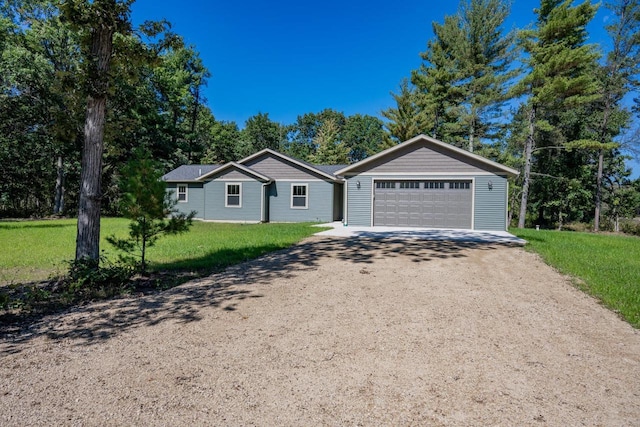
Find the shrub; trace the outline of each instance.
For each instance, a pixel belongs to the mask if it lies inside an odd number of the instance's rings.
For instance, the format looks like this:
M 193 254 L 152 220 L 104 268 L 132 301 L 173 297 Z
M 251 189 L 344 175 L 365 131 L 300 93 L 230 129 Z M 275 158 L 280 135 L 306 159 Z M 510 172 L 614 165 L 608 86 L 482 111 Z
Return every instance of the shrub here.
M 68 275 L 64 280 L 63 286 L 67 299 L 74 300 L 80 300 L 96 298 L 106 298 L 124 293 L 134 273 L 134 266 L 123 262 L 113 263 L 109 261 L 105 258 L 101 257 L 100 261 L 86 259 L 70 261 L 69 266 Z
M 620 231 L 626 234 L 634 235 L 636 236 L 640 236 L 640 221 L 632 220 L 624 220 L 620 222 Z

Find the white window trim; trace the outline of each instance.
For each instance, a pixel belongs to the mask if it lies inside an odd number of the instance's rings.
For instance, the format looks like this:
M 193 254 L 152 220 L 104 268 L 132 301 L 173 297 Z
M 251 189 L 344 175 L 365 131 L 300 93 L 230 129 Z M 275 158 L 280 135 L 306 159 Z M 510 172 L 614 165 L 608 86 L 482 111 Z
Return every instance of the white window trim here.
M 225 182 L 225 207 L 230 208 L 242 208 L 242 183 L 240 182 Z M 230 185 L 238 185 L 239 187 L 239 204 L 237 205 L 229 205 L 228 202 L 228 195 L 229 197 L 228 190 Z
M 188 203 L 188 185 L 186 184 L 177 184 L 176 189 L 176 198 L 178 203 Z M 185 197 L 185 199 L 184 200 L 180 200 L 180 196 L 181 192 L 180 191 L 180 187 L 184 187 L 185 189 L 184 193 Z
M 309 192 L 308 183 L 291 183 L 291 187 L 290 208 L 293 209 L 309 209 Z M 293 202 L 294 196 L 293 192 L 294 194 L 293 188 L 296 186 L 302 186 L 306 188 L 305 193 L 305 205 L 304 207 L 300 206 L 294 206 Z M 298 197 L 302 197 L 300 196 L 295 196 Z

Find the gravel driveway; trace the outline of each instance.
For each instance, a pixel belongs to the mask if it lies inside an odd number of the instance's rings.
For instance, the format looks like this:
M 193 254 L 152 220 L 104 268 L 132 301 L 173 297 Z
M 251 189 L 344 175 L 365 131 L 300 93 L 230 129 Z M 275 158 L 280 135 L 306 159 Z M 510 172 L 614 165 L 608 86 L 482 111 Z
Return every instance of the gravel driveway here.
M 65 314 L 48 317 L 24 334 L 0 341 L 0 425 L 472 425 L 640 425 L 640 334 L 522 248 L 487 244 L 327 238 L 314 237 L 297 246 L 230 269 L 225 272 L 154 295 L 90 305 Z

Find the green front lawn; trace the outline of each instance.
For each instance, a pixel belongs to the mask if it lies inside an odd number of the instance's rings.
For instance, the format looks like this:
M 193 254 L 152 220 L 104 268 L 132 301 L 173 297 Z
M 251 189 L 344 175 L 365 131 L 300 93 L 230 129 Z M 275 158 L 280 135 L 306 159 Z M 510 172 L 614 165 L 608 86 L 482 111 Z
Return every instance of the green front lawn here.
M 526 248 L 541 255 L 546 262 L 561 272 L 575 277 L 581 280 L 579 286 L 602 301 L 606 306 L 621 314 L 625 319 L 635 327 L 640 327 L 640 238 L 632 236 L 570 232 L 563 232 L 544 230 L 537 231 L 528 229 L 524 230 L 512 229 L 512 233 L 528 241 Z
M 162 237 L 155 246 L 148 250 L 148 258 L 152 270 L 201 270 L 214 271 L 232 264 L 257 257 L 267 252 L 288 247 L 304 238 L 322 230 L 309 224 L 242 224 L 208 223 L 195 221 L 190 231 L 182 235 Z M 18 283 L 43 280 L 67 270 L 65 261 L 73 259 L 75 251 L 76 220 L 46 220 L 39 221 L 0 222 L 0 284 Z M 128 220 L 117 218 L 103 218 L 101 224 L 101 248 L 107 258 L 115 260 L 118 254 L 103 238 L 113 233 L 124 238 L 128 229 Z

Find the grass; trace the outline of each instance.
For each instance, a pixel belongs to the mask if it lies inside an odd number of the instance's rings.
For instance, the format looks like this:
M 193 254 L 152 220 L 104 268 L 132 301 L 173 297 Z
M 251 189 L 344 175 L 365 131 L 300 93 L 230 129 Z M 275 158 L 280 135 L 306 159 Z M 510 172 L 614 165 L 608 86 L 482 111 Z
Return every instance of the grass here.
M 215 271 L 232 264 L 257 257 L 270 251 L 285 248 L 314 233 L 322 230 L 309 224 L 230 224 L 195 222 L 189 232 L 182 235 L 162 237 L 155 246 L 148 249 L 148 259 L 152 270 L 162 270 Z M 46 220 L 35 221 L 0 222 L 0 284 L 22 283 L 43 280 L 66 271 L 67 267 L 66 261 L 73 259 L 75 251 L 76 220 Z M 128 221 L 120 218 L 103 218 L 101 222 L 101 248 L 108 259 L 116 260 L 118 254 L 104 239 L 107 235 L 125 236 L 128 229 Z
M 570 232 L 524 230 L 512 229 L 512 233 L 528 241 L 526 248 L 541 255 L 544 261 L 561 272 L 579 279 L 578 284 L 582 289 L 601 300 L 604 305 L 617 312 L 636 328 L 640 328 L 640 238 L 631 236 Z

